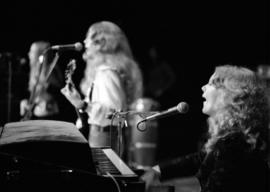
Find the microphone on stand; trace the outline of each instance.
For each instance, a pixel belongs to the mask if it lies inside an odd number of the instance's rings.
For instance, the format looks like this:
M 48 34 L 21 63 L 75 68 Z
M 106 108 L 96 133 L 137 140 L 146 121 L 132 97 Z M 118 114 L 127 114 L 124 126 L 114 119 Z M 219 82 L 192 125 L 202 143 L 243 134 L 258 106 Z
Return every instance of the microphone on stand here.
M 106 116 L 107 119 L 118 118 L 125 118 L 129 115 L 142 115 L 146 113 L 144 111 L 144 113 L 140 111 L 123 111 L 125 112 L 119 111 L 119 112 L 114 110 L 114 111 L 109 112 Z
M 51 50 L 60 51 L 72 50 L 77 51 L 81 51 L 83 49 L 83 45 L 79 42 L 77 42 L 73 44 L 59 45 L 55 45 L 50 47 Z
M 156 120 L 157 119 L 166 117 L 172 115 L 179 113 L 183 114 L 187 113 L 189 109 L 189 105 L 185 102 L 181 102 L 176 106 L 168 109 L 168 110 L 156 113 L 147 117 L 143 119 L 140 123 L 143 122 L 152 120 Z

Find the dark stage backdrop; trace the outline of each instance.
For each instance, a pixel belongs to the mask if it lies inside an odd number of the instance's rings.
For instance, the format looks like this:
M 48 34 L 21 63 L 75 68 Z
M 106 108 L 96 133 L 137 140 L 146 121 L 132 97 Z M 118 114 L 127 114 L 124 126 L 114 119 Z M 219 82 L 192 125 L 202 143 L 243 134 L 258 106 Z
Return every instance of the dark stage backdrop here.
M 269 64 L 269 3 L 265 1 L 258 1 L 250 3 L 237 4 L 233 2 L 181 2 L 177 4 L 163 3 L 140 3 L 136 1 L 123 3 L 84 1 L 75 1 L 71 2 L 65 1 L 36 1 L 31 3 L 24 1 L 8 1 L 0 7 L 0 53 L 1 69 L 0 73 L 1 82 L 0 93 L 1 115 L 0 120 L 1 126 L 8 121 L 15 121 L 19 120 L 18 108 L 20 99 L 25 97 L 27 76 L 25 72 L 27 67 L 27 54 L 30 44 L 37 40 L 47 40 L 54 44 L 70 44 L 78 41 L 82 42 L 88 28 L 92 23 L 103 20 L 109 20 L 118 24 L 124 31 L 129 39 L 133 52 L 143 71 L 145 82 L 145 97 L 150 97 L 156 100 L 160 105 L 160 111 L 174 106 L 185 100 L 190 106 L 190 110 L 187 114 L 168 117 L 159 121 L 159 127 L 160 137 L 158 158 L 162 159 L 196 150 L 199 141 L 206 129 L 205 124 L 206 117 L 201 113 L 202 103 L 202 96 L 201 86 L 207 82 L 216 65 L 227 64 L 244 65 L 256 70 L 258 65 Z M 64 70 L 69 59 L 74 58 L 78 60 L 79 65 L 74 78 L 78 83 L 84 66 L 80 53 L 67 52 L 60 56 L 59 66 Z M 67 120 L 72 121 L 77 117 L 71 112 Z M 13 80 L 10 82 L 11 71 Z

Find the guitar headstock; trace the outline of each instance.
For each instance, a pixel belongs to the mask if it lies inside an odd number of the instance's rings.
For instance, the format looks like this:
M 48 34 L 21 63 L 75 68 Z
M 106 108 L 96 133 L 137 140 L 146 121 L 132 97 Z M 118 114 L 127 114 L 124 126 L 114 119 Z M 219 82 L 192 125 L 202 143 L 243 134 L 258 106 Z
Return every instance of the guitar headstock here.
M 72 76 L 76 68 L 76 61 L 77 60 L 73 59 L 67 64 L 67 67 L 65 73 L 66 84 L 70 84 L 73 85 Z

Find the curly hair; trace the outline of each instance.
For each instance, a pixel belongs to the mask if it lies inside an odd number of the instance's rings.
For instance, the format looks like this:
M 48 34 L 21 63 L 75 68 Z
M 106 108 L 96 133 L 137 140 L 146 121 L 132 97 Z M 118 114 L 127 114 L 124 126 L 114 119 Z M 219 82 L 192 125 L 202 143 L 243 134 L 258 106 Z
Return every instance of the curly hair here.
M 208 118 L 209 130 L 209 138 L 204 147 L 207 152 L 211 151 L 219 139 L 236 132 L 241 132 L 245 137 L 246 142 L 249 143 L 251 150 L 257 150 L 263 152 L 267 152 L 267 142 L 269 122 L 269 107 L 266 92 L 266 83 L 256 75 L 253 71 L 248 68 L 228 65 L 216 67 L 212 84 L 218 89 L 222 89 L 224 92 L 224 97 L 218 99 L 222 102 L 224 107 L 217 113 Z M 219 131 L 215 133 L 210 131 L 214 129 Z

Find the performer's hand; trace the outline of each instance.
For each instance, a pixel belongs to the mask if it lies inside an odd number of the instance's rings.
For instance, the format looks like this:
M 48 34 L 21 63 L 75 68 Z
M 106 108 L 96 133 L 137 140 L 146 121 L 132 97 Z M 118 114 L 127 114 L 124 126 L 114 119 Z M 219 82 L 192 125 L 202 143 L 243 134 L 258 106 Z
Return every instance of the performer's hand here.
M 23 99 L 20 103 L 20 115 L 23 116 L 26 112 L 27 111 L 29 110 L 29 104 L 27 99 Z
M 151 185 L 159 185 L 160 183 L 160 179 L 159 181 L 160 176 L 160 172 L 159 172 L 156 170 L 152 168 L 147 168 L 149 169 L 146 169 L 144 174 L 140 177 L 145 183 L 146 192 L 148 190 Z
M 80 108 L 80 107 L 83 103 L 83 102 L 79 93 L 76 89 L 76 88 L 67 84 L 64 88 L 61 89 L 61 93 L 65 96 L 74 107 L 79 108 Z

